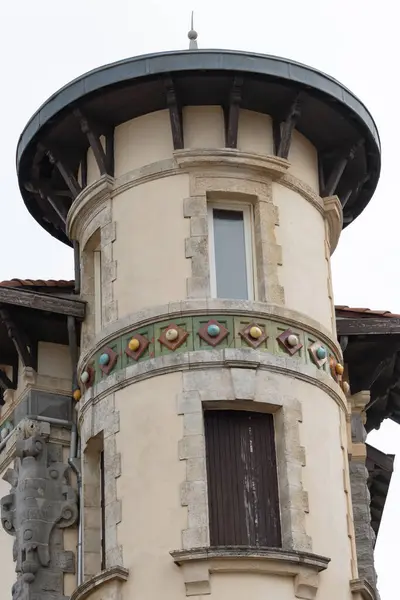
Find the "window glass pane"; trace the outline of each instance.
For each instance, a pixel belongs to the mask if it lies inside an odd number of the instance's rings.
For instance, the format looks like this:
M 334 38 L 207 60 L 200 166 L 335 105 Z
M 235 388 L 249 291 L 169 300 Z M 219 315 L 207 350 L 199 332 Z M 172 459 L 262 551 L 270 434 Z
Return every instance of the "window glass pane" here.
M 214 209 L 213 214 L 214 236 L 215 262 L 217 297 L 221 298 L 244 299 L 248 299 L 248 289 L 244 221 L 243 211 Z

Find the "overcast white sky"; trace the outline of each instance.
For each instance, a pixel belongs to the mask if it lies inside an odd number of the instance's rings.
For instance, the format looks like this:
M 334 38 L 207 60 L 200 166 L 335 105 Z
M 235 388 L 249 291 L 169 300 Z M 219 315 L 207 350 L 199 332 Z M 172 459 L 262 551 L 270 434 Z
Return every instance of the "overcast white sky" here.
M 151 0 L 141 3 L 125 0 L 71 0 L 62 3 L 51 0 L 20 0 L 2 5 L 2 33 L 0 37 L 1 77 L 1 110 L 0 183 L 3 223 L 0 245 L 1 257 L 0 280 L 12 278 L 73 278 L 73 252 L 55 240 L 37 225 L 25 208 L 18 190 L 15 172 L 15 151 L 19 135 L 31 115 L 52 93 L 75 77 L 100 65 L 143 53 L 186 48 L 191 8 L 195 9 L 195 27 L 199 33 L 199 45 L 203 48 L 225 48 L 259 52 L 292 58 L 326 72 L 350 88 L 369 108 L 380 131 L 383 153 L 383 167 L 379 187 L 371 203 L 360 217 L 344 232 L 333 260 L 335 299 L 337 304 L 384 309 L 400 313 L 399 283 L 397 277 L 397 263 L 400 245 L 399 230 L 398 163 L 398 23 L 390 8 L 395 3 L 366 0 L 287 0 L 283 2 L 208 0 L 171 0 L 167 2 Z M 400 499 L 400 466 L 393 478 L 378 541 L 376 557 L 382 600 L 397 600 L 397 562 L 400 516 L 396 499 Z M 383 451 L 400 454 L 400 427 L 388 421 L 380 431 L 371 435 L 368 441 Z

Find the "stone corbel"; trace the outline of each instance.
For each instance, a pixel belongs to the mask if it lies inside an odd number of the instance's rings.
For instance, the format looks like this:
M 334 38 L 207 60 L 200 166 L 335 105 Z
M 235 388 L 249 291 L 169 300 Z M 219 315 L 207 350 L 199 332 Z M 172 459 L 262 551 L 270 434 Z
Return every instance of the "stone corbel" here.
M 330 254 L 332 255 L 338 243 L 343 226 L 343 210 L 339 199 L 336 195 L 323 198 L 324 206 L 324 214 L 328 229 L 328 241 L 330 248 Z
M 292 577 L 295 597 L 304 600 L 315 600 L 319 585 L 319 573 L 327 568 L 330 559 L 310 553 L 297 551 L 287 551 L 280 549 L 273 549 L 222 547 L 215 548 L 200 548 L 170 552 L 175 564 L 181 568 L 184 580 L 187 597 L 211 594 L 210 574 L 219 572 L 246 573 L 252 573 L 288 577 Z
M 174 157 L 178 166 L 183 169 L 190 169 L 198 167 L 206 168 L 209 167 L 232 167 L 236 169 L 239 167 L 255 171 L 262 172 L 273 180 L 283 177 L 290 167 L 290 163 L 285 159 L 272 155 L 264 156 L 248 152 L 243 152 L 236 149 L 224 148 L 226 149 L 212 149 L 178 150 L 174 152 Z
M 377 595 L 375 591 L 371 585 L 367 581 L 359 579 L 355 579 L 350 582 L 350 587 L 352 594 L 353 600 L 377 600 Z

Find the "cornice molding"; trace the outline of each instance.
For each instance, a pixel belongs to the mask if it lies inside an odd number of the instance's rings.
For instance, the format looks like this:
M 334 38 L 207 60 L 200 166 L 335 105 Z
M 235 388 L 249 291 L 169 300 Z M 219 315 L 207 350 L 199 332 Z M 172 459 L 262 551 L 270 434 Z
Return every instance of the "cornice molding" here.
M 272 179 L 279 179 L 286 173 L 290 166 L 289 161 L 272 155 L 263 155 L 249 152 L 245 152 L 235 149 L 222 148 L 224 149 L 198 149 L 178 150 L 174 152 L 174 158 L 179 167 L 184 170 L 196 168 L 224 167 L 231 168 L 242 168 L 248 170 L 256 171 L 265 176 Z

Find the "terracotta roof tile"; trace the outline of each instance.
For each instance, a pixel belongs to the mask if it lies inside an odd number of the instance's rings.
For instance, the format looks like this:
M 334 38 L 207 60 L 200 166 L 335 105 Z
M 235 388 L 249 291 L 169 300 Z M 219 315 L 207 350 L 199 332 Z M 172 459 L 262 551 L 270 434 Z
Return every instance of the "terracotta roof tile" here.
M 66 280 L 45 280 L 37 279 L 39 280 L 24 279 L 20 279 L 16 278 L 14 279 L 0 282 L 0 286 L 5 287 L 50 287 L 69 288 L 75 285 L 73 280 L 68 281 Z
M 343 317 L 346 316 L 352 317 L 353 316 L 358 316 L 368 318 L 378 317 L 393 318 L 400 318 L 400 314 L 391 313 L 390 311 L 385 311 L 373 310 L 366 308 L 356 308 L 345 306 L 339 305 L 335 307 L 336 313 Z

